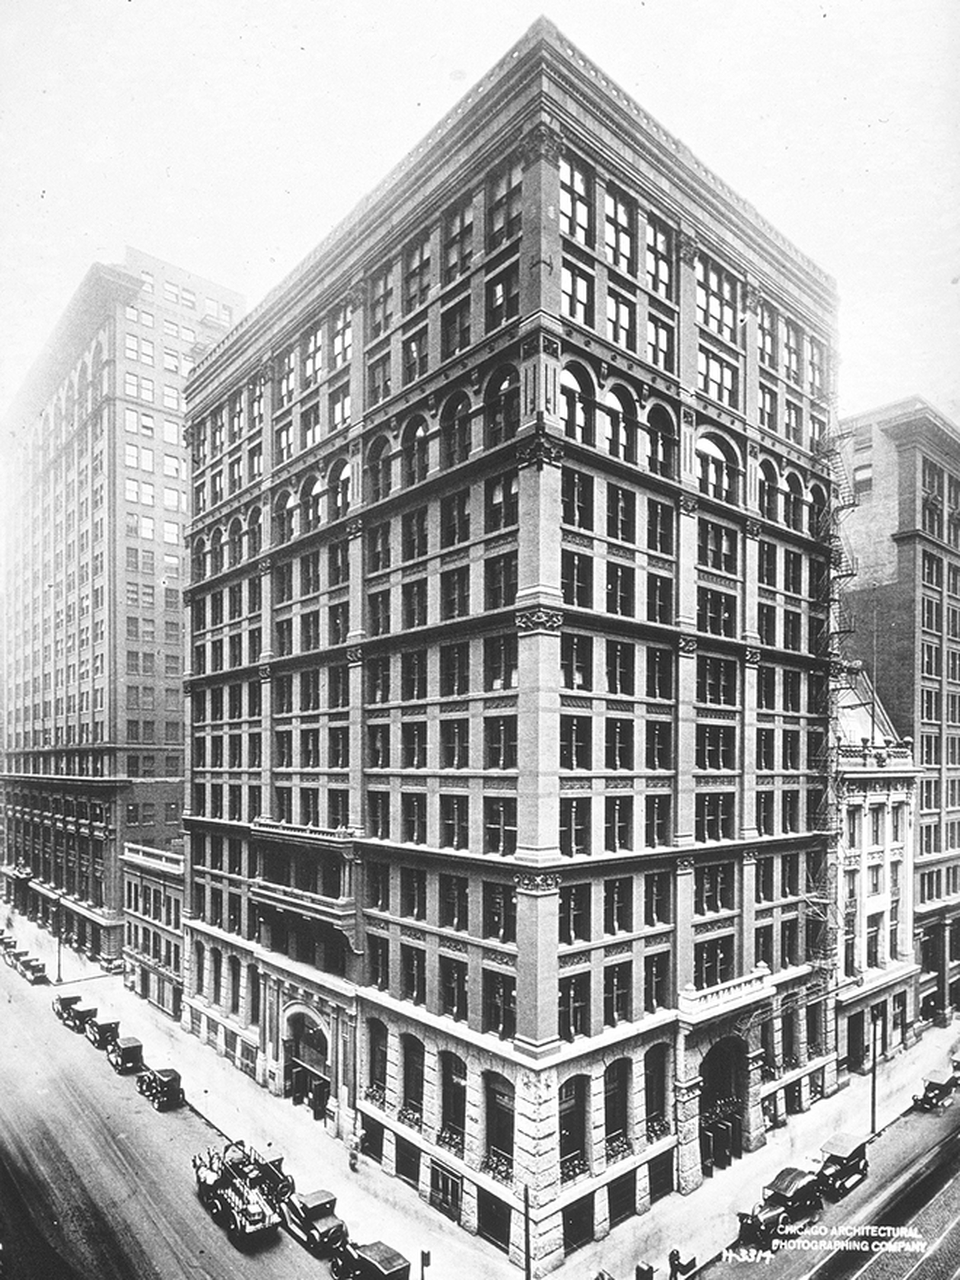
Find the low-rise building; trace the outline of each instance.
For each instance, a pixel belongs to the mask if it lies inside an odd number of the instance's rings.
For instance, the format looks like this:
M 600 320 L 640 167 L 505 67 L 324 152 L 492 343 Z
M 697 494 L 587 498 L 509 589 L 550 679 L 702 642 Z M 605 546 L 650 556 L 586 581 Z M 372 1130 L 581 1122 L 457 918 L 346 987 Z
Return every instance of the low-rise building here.
M 130 843 L 125 844 L 121 858 L 125 923 L 123 956 L 124 984 L 176 1019 L 180 1018 L 183 987 L 182 972 L 182 919 L 184 875 L 183 843 L 178 841 L 168 850 Z

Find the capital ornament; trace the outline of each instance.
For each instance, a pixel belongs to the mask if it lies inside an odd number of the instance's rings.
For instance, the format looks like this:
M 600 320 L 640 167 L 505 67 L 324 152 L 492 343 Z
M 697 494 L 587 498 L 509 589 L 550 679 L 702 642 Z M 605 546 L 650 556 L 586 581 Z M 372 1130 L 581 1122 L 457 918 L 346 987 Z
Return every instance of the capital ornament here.
M 349 664 L 358 664 L 362 661 L 363 655 L 363 651 L 361 647 L 357 646 L 351 646 L 346 651 L 347 660 Z
M 745 310 L 751 313 L 756 314 L 759 308 L 761 297 L 760 289 L 754 284 L 748 283 L 744 286 L 743 295 L 743 303 Z
M 563 620 L 563 611 L 550 609 L 540 606 L 530 607 L 516 611 L 516 623 L 518 630 L 526 632 L 546 630 L 546 631 L 557 630 L 561 628 Z
M 536 435 L 518 443 L 516 452 L 517 466 L 522 467 L 534 465 L 541 471 L 545 464 L 560 465 L 564 456 L 564 447 L 561 441 L 552 438 L 539 430 Z
M 526 892 L 547 893 L 558 891 L 560 884 L 560 876 L 557 874 L 537 872 L 515 874 L 514 881 L 518 889 Z
M 681 635 L 679 639 L 679 651 L 681 655 L 688 656 L 694 655 L 697 651 L 697 637 L 690 635 Z
M 682 231 L 678 233 L 677 240 L 678 251 L 682 262 L 686 265 L 691 266 L 695 266 L 698 252 L 698 247 L 696 239 L 688 233 Z
M 540 159 L 558 165 L 563 146 L 562 138 L 558 130 L 540 121 L 520 139 L 520 154 L 525 169 Z

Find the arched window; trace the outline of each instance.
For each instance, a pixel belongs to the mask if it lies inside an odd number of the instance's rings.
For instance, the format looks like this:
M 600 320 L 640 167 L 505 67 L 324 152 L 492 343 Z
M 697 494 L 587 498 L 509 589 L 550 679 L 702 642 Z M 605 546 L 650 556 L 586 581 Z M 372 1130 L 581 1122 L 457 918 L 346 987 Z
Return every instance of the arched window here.
M 191 565 L 192 581 L 197 582 L 202 581 L 206 576 L 206 545 L 205 540 L 201 537 L 196 540 L 193 545 L 192 552 Z
M 387 1073 L 388 1031 L 386 1025 L 378 1018 L 370 1018 L 368 1022 L 368 1086 L 364 1096 L 382 1106 L 385 1100 Z
M 647 466 L 652 473 L 671 478 L 676 474 L 676 432 L 674 420 L 668 411 L 662 406 L 656 405 L 649 412 L 646 427 L 648 446 Z
M 204 992 L 205 986 L 205 948 L 202 942 L 196 941 L 194 945 L 194 979 L 195 993 L 201 996 Z
M 562 411 L 566 436 L 587 445 L 594 445 L 595 439 L 594 402 L 592 388 L 586 375 L 577 366 L 567 366 L 561 374 L 560 387 L 563 406 Z
M 828 532 L 828 515 L 826 495 L 820 485 L 814 484 L 810 491 L 810 504 L 809 521 L 810 533 L 815 537 L 824 539 Z
M 402 1106 L 399 1118 L 404 1122 L 418 1128 L 422 1122 L 424 1087 L 424 1045 L 416 1036 L 404 1033 L 401 1037 L 402 1078 Z
M 648 1140 L 654 1141 L 670 1132 L 670 1121 L 667 1112 L 667 1069 L 668 1047 L 662 1043 L 648 1049 L 644 1056 L 644 1086 L 646 1125 Z
M 349 462 L 345 459 L 339 459 L 330 469 L 328 480 L 328 495 L 329 517 L 331 521 L 336 520 L 346 515 L 350 505 L 351 495 L 350 473 Z
M 217 1005 L 221 1004 L 222 998 L 222 966 L 223 954 L 219 948 L 211 948 L 210 954 L 211 964 L 211 1002 Z
M 619 1058 L 607 1066 L 604 1073 L 604 1108 L 606 1153 L 608 1161 L 623 1158 L 631 1153 L 633 1148 L 631 1136 L 630 1111 L 630 1102 L 632 1063 L 629 1058 Z
M 514 1087 L 509 1080 L 496 1072 L 486 1072 L 484 1076 L 485 1124 L 485 1154 L 481 1166 L 482 1171 L 490 1173 L 501 1181 L 510 1181 L 513 1175 L 515 1102 Z
M 448 399 L 441 413 L 441 465 L 445 470 L 467 460 L 471 448 L 470 413 L 470 403 L 466 395 L 460 393 Z
M 427 452 L 427 425 L 423 417 L 416 417 L 408 424 L 403 433 L 402 446 L 403 482 L 406 487 L 422 482 L 426 478 L 428 461 Z
M 438 1145 L 452 1151 L 459 1156 L 463 1155 L 466 1105 L 466 1062 L 455 1053 L 444 1051 L 439 1054 L 440 1074 L 441 1127 L 437 1139 Z
M 587 1130 L 587 1104 L 590 1081 L 586 1075 L 580 1074 L 569 1079 L 560 1086 L 558 1097 L 559 1127 L 560 1170 L 561 1183 L 572 1180 L 589 1169 L 586 1146 Z
M 247 552 L 250 558 L 254 557 L 260 553 L 262 546 L 262 529 L 260 508 L 254 508 L 249 515 L 247 530 L 248 545 Z
M 799 478 L 794 472 L 787 475 L 784 496 L 784 511 L 783 515 L 784 523 L 791 529 L 802 531 L 804 527 L 804 503 L 803 487 Z
M 634 399 L 626 389 L 618 387 L 608 392 L 605 397 L 602 411 L 606 426 L 606 437 L 605 444 L 609 454 L 635 465 L 637 461 L 638 421 Z
M 705 434 L 699 438 L 696 449 L 699 471 L 699 488 L 700 492 L 727 503 L 736 504 L 738 500 L 739 469 L 735 450 L 730 443 L 717 435 Z
M 486 447 L 492 448 L 515 436 L 519 426 L 519 378 L 516 370 L 511 367 L 499 371 L 489 381 L 484 399 L 484 430 Z
M 760 463 L 759 474 L 759 503 L 760 513 L 767 519 L 774 521 L 779 521 L 779 486 L 777 472 L 772 462 L 767 459 Z
M 371 445 L 368 455 L 368 472 L 371 501 L 378 501 L 386 497 L 390 493 L 392 480 L 391 473 L 391 461 L 390 444 L 386 437 L 381 436 Z
M 318 528 L 320 524 L 320 507 L 321 487 L 317 476 L 310 476 L 303 484 L 300 497 L 301 523 L 301 528 L 304 532 Z
M 219 528 L 214 531 L 211 540 L 210 563 L 210 568 L 211 574 L 217 574 L 223 571 L 224 565 L 223 532 Z
M 239 519 L 234 519 L 229 526 L 228 543 L 229 563 L 232 568 L 238 565 L 243 561 L 243 528 Z
M 237 956 L 231 955 L 228 960 L 229 980 L 229 1011 L 235 1014 L 239 1012 L 241 989 L 241 962 Z
M 295 533 L 297 504 L 295 494 L 285 491 L 279 495 L 274 508 L 275 533 L 274 544 L 282 544 L 288 542 L 293 538 Z

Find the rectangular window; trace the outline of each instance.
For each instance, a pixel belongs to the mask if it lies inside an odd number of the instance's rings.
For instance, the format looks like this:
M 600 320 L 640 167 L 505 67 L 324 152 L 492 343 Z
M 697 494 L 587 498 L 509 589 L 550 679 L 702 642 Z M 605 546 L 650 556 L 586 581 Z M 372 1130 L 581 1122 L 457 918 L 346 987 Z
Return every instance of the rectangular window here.
M 630 351 L 635 351 L 637 343 L 636 320 L 636 305 L 631 299 L 609 288 L 607 296 L 608 337 L 611 342 Z
M 648 214 L 646 229 L 646 265 L 647 285 L 650 290 L 661 297 L 669 300 L 673 298 L 674 288 L 674 232 L 670 227 L 652 214 Z
M 486 328 L 488 332 L 494 330 L 519 314 L 520 302 L 519 268 L 513 265 L 486 283 Z
M 487 218 L 487 241 L 489 249 L 494 249 L 520 232 L 522 216 L 522 183 L 523 171 L 519 160 L 511 160 L 492 175 L 487 184 L 486 202 Z
M 647 357 L 650 364 L 668 373 L 675 372 L 675 325 L 655 313 L 649 313 L 647 321 Z
M 697 293 L 697 315 L 698 323 L 705 326 L 728 341 L 737 343 L 739 338 L 737 323 L 738 319 L 738 282 L 732 274 L 704 255 L 698 255 L 696 267 Z
M 579 160 L 564 156 L 560 159 L 560 228 L 563 233 L 589 246 L 593 243 L 594 202 L 593 197 L 593 176 Z
M 471 340 L 471 300 L 467 296 L 441 313 L 441 357 L 446 360 L 469 347 Z
M 738 400 L 739 372 L 737 366 L 706 349 L 700 348 L 698 352 L 698 388 L 701 392 L 730 407 L 737 408 Z
M 444 219 L 442 238 L 443 260 L 443 283 L 449 283 L 468 271 L 472 261 L 473 243 L 473 209 L 472 202 L 468 201 L 448 212 Z
M 571 264 L 564 263 L 561 273 L 561 302 L 563 315 L 588 327 L 592 327 L 594 322 L 594 279 L 589 273 Z

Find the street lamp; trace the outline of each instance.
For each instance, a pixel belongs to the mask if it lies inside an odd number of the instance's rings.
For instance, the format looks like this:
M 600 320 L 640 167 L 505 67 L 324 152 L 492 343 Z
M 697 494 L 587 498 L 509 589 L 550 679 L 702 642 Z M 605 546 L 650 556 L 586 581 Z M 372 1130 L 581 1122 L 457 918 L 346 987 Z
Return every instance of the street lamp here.
M 58 985 L 62 983 L 61 964 L 62 946 L 62 904 L 63 896 L 61 893 L 57 898 L 56 906 L 57 914 L 57 967 L 56 982 Z
M 877 1035 L 880 1023 L 880 1006 L 871 1006 L 871 1126 L 870 1130 L 871 1134 L 876 1134 L 876 1116 L 877 1058 Z

